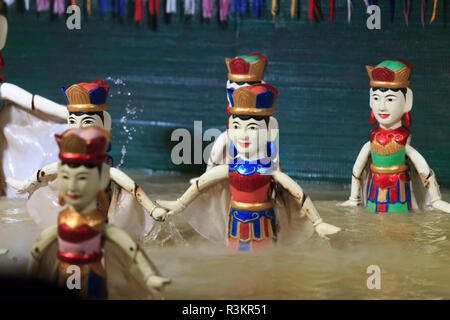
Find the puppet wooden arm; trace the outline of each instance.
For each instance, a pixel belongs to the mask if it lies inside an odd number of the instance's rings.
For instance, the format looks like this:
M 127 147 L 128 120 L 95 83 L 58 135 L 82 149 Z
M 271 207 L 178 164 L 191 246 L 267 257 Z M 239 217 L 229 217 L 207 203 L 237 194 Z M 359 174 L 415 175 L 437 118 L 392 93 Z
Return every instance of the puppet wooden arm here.
M 159 221 L 164 220 L 167 211 L 164 209 L 156 206 L 146 194 L 141 187 L 136 184 L 137 183 L 122 171 L 116 168 L 110 168 L 110 177 L 115 183 L 135 197 L 138 202 L 145 208 L 154 219 Z
M 192 184 L 190 186 L 182 196 L 175 201 L 157 200 L 157 203 L 167 210 L 169 210 L 168 215 L 177 214 L 181 212 L 205 189 L 223 180 L 228 178 L 229 165 L 220 165 L 210 169 L 202 175 Z
M 367 142 L 362 148 L 357 158 L 353 167 L 352 173 L 351 192 L 349 199 L 342 203 L 338 205 L 342 206 L 356 206 L 361 205 L 361 176 L 364 169 L 369 158 L 371 149 L 370 142 Z
M 406 145 L 406 154 L 416 169 L 423 184 L 425 188 L 429 191 L 430 197 L 430 201 L 433 208 L 449 213 L 450 213 L 450 204 L 446 202 L 441 200 L 441 195 L 437 181 L 433 171 L 431 170 L 426 161 L 423 157 L 419 152 L 409 145 Z
M 218 165 L 226 164 L 227 133 L 223 132 L 217 139 L 214 143 L 212 147 L 210 155 L 208 159 L 207 171 L 214 167 Z
M 34 191 L 40 187 L 43 186 L 50 181 L 56 179 L 57 175 L 57 169 L 58 163 L 56 162 L 45 166 L 27 179 L 23 181 L 21 181 L 11 177 L 6 177 L 6 183 L 13 188 L 17 190 L 17 193 L 22 194 L 28 192 L 30 197 Z
M 141 274 L 144 282 L 148 290 L 154 295 L 158 296 L 160 291 L 163 287 L 171 282 L 171 280 L 160 276 L 159 272 L 145 253 L 131 238 L 125 231 L 111 225 L 107 225 L 105 229 L 105 240 L 113 243 L 119 247 L 130 259 L 134 265 L 137 267 Z
M 2 83 L 0 86 L 0 99 L 4 99 L 12 102 L 16 105 L 27 110 L 33 111 L 34 110 L 38 110 L 48 115 L 53 116 L 59 119 L 63 122 L 67 122 L 67 118 L 68 116 L 66 107 L 62 105 L 55 103 L 50 100 L 45 98 L 38 95 L 34 95 L 19 87 L 15 85 L 8 83 Z
M 278 183 L 291 194 L 293 198 L 297 201 L 312 223 L 318 235 L 326 239 L 328 235 L 334 234 L 342 230 L 335 226 L 328 224 L 323 221 L 314 205 L 309 196 L 305 195 L 302 189 L 295 181 L 285 174 L 279 171 L 273 171 L 272 174 L 273 179 Z
M 57 227 L 58 226 L 54 225 L 47 228 L 43 231 L 41 233 L 33 245 L 29 262 L 28 267 L 28 275 L 32 277 L 37 275 L 38 269 L 39 271 L 40 261 L 46 249 L 57 237 Z

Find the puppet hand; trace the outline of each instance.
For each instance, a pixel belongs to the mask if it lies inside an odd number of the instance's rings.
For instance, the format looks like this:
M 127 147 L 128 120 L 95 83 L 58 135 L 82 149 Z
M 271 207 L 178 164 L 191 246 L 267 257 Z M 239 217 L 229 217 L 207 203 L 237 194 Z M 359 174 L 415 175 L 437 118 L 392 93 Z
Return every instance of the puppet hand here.
M 149 291 L 157 290 L 155 291 L 160 291 L 163 287 L 171 282 L 171 280 L 169 279 L 154 275 L 152 275 L 147 279 L 146 284 L 147 288 L 151 290 Z
M 442 200 L 438 200 L 433 202 L 432 203 L 432 207 L 435 209 L 440 210 L 446 213 L 450 213 L 450 204 Z
M 167 213 L 167 210 L 163 208 L 157 207 L 155 208 L 154 208 L 151 214 L 152 217 L 157 221 L 164 221 L 166 217 Z
M 357 206 L 361 205 L 361 201 L 358 199 L 350 199 L 342 203 L 338 203 L 337 206 L 350 207 Z
M 23 194 L 28 192 L 31 196 L 32 191 L 33 193 L 35 189 L 35 186 L 32 184 L 27 184 L 24 182 L 11 177 L 7 177 L 6 179 L 6 183 L 10 186 L 15 189 L 18 194 Z
M 338 232 L 342 230 L 340 228 L 324 222 L 321 222 L 315 226 L 315 229 L 319 236 L 325 239 L 330 239 L 326 236 L 329 235 L 335 234 Z
M 168 211 L 167 215 L 173 215 L 181 213 L 185 208 L 185 207 L 182 203 L 178 201 L 156 200 L 156 203 L 160 206 Z

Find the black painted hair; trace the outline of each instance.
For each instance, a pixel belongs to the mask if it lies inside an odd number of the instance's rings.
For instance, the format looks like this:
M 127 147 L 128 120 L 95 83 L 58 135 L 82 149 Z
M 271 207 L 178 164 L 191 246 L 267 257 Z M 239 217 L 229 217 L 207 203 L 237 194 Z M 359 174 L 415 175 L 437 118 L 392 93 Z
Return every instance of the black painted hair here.
M 92 111 L 90 112 L 70 112 L 69 115 L 81 116 L 86 115 L 91 115 L 89 116 L 98 115 L 101 119 L 104 124 L 104 116 L 102 111 L 98 111 L 92 112 Z
M 379 90 L 383 92 L 385 92 L 389 90 L 391 90 L 395 92 L 401 91 L 404 95 L 405 99 L 406 99 L 407 88 L 392 88 L 376 87 L 372 87 L 372 90 L 375 91 Z
M 255 84 L 259 84 L 263 82 L 259 81 L 240 81 L 242 82 L 231 81 L 231 83 L 234 83 L 238 85 L 244 85 L 246 84 L 250 86 Z
M 270 116 L 262 116 L 244 115 L 240 115 L 232 114 L 232 118 L 238 118 L 242 120 L 248 120 L 253 119 L 257 121 L 262 121 L 263 119 L 266 123 L 267 127 L 269 126 Z
M 90 169 L 97 167 L 98 171 L 99 171 L 99 175 L 101 175 L 102 165 L 103 164 L 83 164 L 67 162 L 62 162 L 62 165 L 67 165 L 71 168 L 77 168 L 83 165 L 84 166 Z

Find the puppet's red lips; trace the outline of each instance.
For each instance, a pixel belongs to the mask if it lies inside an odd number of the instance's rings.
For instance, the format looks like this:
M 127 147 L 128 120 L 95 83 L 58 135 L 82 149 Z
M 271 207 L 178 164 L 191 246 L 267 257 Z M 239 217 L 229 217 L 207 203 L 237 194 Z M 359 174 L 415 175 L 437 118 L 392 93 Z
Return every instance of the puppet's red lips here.
M 380 114 L 382 113 L 378 114 L 380 117 L 384 119 L 390 116 L 390 114 Z
M 247 148 L 248 147 L 250 143 L 248 142 L 246 142 L 244 143 L 241 142 L 239 143 L 241 147 L 243 147 Z
M 75 200 L 81 197 L 77 195 L 68 195 L 69 198 L 73 200 Z

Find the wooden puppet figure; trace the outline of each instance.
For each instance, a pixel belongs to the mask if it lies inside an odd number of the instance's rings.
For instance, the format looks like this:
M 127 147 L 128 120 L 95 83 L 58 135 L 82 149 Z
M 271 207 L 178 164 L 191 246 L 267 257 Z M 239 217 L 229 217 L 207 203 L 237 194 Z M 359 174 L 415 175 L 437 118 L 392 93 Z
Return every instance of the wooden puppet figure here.
M 57 243 L 57 281 L 62 286 L 66 286 L 69 277 L 73 276 L 73 270 L 68 270 L 76 265 L 80 270 L 80 297 L 88 299 L 107 299 L 108 288 L 106 279 L 107 273 L 102 262 L 105 242 L 114 242 L 123 252 L 133 251 L 136 246 L 124 231 L 106 224 L 107 212 L 107 199 L 104 195 L 104 191 L 109 183 L 109 166 L 104 162 L 107 157 L 106 149 L 111 133 L 96 126 L 82 128 L 68 129 L 61 135 L 56 135 L 56 139 L 60 149 L 58 167 L 59 204 L 68 206 L 58 214 L 57 226 L 53 226 L 43 232 L 33 247 L 30 263 L 30 272 L 36 277 L 43 266 L 44 255 L 51 259 L 48 248 L 52 242 Z M 132 255 L 149 290 L 160 289 L 168 280 L 158 276 L 156 270 L 142 251 L 138 249 Z
M 370 141 L 365 144 L 358 156 L 353 169 L 352 186 L 350 199 L 341 205 L 346 206 L 352 206 L 359 205 L 363 200 L 369 212 L 378 213 L 392 213 L 407 214 L 410 210 L 420 207 L 426 210 L 429 206 L 450 213 L 450 205 L 442 200 L 434 174 L 423 157 L 413 148 L 409 144 L 411 133 L 408 128 L 411 124 L 410 112 L 413 104 L 413 92 L 409 87 L 412 67 L 409 63 L 401 59 L 384 61 L 374 67 L 370 66 L 366 67 L 370 80 L 370 124 L 380 124 L 370 132 Z
M 264 83 L 264 72 L 269 60 L 264 56 L 257 52 L 253 52 L 248 54 L 236 57 L 232 59 L 227 57 L 225 60 L 228 71 L 228 79 L 226 84 L 227 98 L 228 102 L 227 111 L 227 116 L 230 116 L 230 109 L 234 104 L 232 96 L 234 91 L 239 88 L 255 84 Z M 216 140 L 211 150 L 211 153 L 208 162 L 207 171 L 216 165 L 229 163 L 231 157 L 228 152 L 229 142 L 226 132 L 223 132 Z M 278 158 L 275 152 L 273 160 L 278 168 Z M 274 124 L 278 129 L 278 125 L 274 119 Z
M 275 111 L 276 89 L 266 84 L 256 84 L 235 90 L 232 95 L 233 105 L 230 110 L 228 137 L 231 141 L 230 152 L 234 157 L 229 164 L 216 166 L 205 173 L 175 202 L 159 201 L 162 206 L 171 211 L 167 214 L 183 212 L 189 223 L 200 233 L 207 238 L 224 243 L 231 249 L 241 251 L 250 251 L 274 245 L 279 240 L 287 239 L 289 232 L 299 233 L 305 232 L 308 237 L 313 229 L 322 237 L 339 232 L 339 228 L 323 222 L 309 197 L 304 194 L 302 189 L 289 177 L 274 167 L 274 144 L 278 133 L 277 124 L 272 116 Z M 301 227 L 295 229 L 291 223 L 295 217 L 302 218 Z
M 147 219 L 143 208 L 145 208 L 151 216 L 157 218 L 165 214 L 165 210 L 155 206 L 145 193 L 128 175 L 116 168 L 110 168 L 110 177 L 115 184 L 107 190 L 111 203 L 108 212 L 108 216 L 111 222 L 129 232 L 135 239 L 139 239 L 145 232 L 149 224 L 153 223 L 153 219 Z M 109 88 L 107 84 L 100 80 L 89 83 L 79 83 L 62 89 L 67 101 L 67 120 L 69 128 L 80 128 L 95 125 L 109 132 L 111 128 L 111 118 L 107 111 L 107 97 Z M 20 193 L 28 192 L 30 196 L 27 206 L 30 214 L 39 225 L 48 226 L 54 218 L 58 211 L 54 198 L 56 197 L 55 186 L 50 184 L 56 179 L 57 167 L 57 162 L 46 165 L 23 182 L 8 176 L 5 181 Z M 105 160 L 110 166 L 114 163 L 112 157 L 108 155 Z M 107 152 L 111 149 L 111 144 L 108 144 Z

